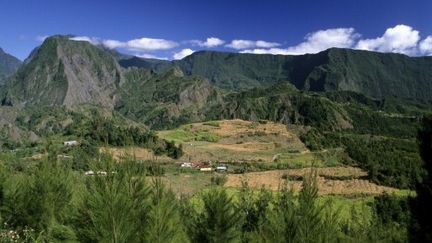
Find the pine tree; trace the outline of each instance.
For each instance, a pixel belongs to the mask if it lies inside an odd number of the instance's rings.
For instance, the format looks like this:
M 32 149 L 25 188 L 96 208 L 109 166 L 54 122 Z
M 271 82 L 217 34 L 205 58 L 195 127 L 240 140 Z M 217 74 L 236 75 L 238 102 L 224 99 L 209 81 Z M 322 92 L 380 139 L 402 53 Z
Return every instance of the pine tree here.
M 242 233 L 241 231 L 242 219 L 241 215 L 231 196 L 230 197 L 225 189 L 219 187 L 217 188 L 213 188 L 201 196 L 204 204 L 204 209 L 194 217 L 193 229 L 191 237 L 191 242 L 210 242 L 214 243 L 233 242 L 240 242 Z
M 329 212 L 329 204 L 324 204 L 320 205 L 317 201 L 318 195 L 318 189 L 316 183 L 316 175 L 312 175 L 305 179 L 303 183 L 303 187 L 298 197 L 295 196 L 293 190 L 288 188 L 287 184 L 283 185 L 278 192 L 278 198 L 273 206 L 267 210 L 264 222 L 260 224 L 260 228 L 256 233 L 254 239 L 258 242 L 332 242 L 337 241 L 337 216 Z
M 85 242 L 139 242 L 142 237 L 141 229 L 148 223 L 148 214 L 150 203 L 150 190 L 145 181 L 145 171 L 131 162 L 125 161 L 118 165 L 114 161 L 105 158 L 100 162 L 105 164 L 102 168 L 108 175 L 97 175 L 87 179 L 87 189 L 84 193 L 75 222 L 76 230 L 79 236 L 80 241 Z
M 67 225 L 72 208 L 73 190 L 73 182 L 70 166 L 64 164 L 56 161 L 43 160 L 32 174 L 25 174 L 22 176 L 17 176 L 10 179 L 7 190 L 5 190 L 4 201 L 2 209 L 5 222 L 14 228 L 20 230 L 29 227 L 40 233 L 40 237 L 46 241 L 71 240 L 75 239 L 75 234 L 70 226 Z
M 165 188 L 160 179 L 156 179 L 153 183 L 151 195 L 152 198 L 149 210 L 147 223 L 143 234 L 145 242 L 165 243 L 168 242 L 186 242 L 187 238 L 183 229 L 182 219 L 181 221 L 179 206 L 174 194 Z

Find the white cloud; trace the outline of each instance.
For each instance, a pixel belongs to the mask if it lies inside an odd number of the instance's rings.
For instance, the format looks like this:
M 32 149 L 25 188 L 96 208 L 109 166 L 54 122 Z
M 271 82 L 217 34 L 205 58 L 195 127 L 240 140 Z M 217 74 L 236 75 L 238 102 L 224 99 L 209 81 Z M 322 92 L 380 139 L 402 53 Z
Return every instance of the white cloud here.
M 268 54 L 296 55 L 308 53 L 316 53 L 327 49 L 333 47 L 345 48 L 349 48 L 353 46 L 355 42 L 360 36 L 353 28 L 336 28 L 334 29 L 321 30 L 307 34 L 305 38 L 305 41 L 295 46 L 284 48 L 274 48 L 266 49 L 262 48 L 250 49 L 243 51 L 243 53 Z
M 181 59 L 192 54 L 193 52 L 194 54 L 194 50 L 187 48 L 188 49 L 183 49 L 180 51 L 174 54 L 173 57 L 175 59 Z
M 265 54 L 282 55 L 289 55 L 293 54 L 291 53 L 286 49 L 278 48 L 274 48 L 266 49 L 258 48 L 256 49 L 249 49 L 241 51 L 239 52 L 242 53 L 260 54 Z
M 104 46 L 110 49 L 113 49 L 121 47 L 125 47 L 126 45 L 126 43 L 120 41 L 114 40 L 103 40 L 102 43 Z
M 424 40 L 420 42 L 419 47 L 421 54 L 428 55 L 432 55 L 432 36 L 428 36 L 428 37 L 424 39 Z
M 99 38 L 94 37 L 82 36 L 74 36 L 76 37 L 71 37 L 70 40 L 79 41 L 85 41 L 90 43 L 94 45 L 97 45 L 101 43 Z
M 290 47 L 286 50 L 291 54 L 295 54 L 316 53 L 332 47 L 347 48 L 352 47 L 356 40 L 360 35 L 355 32 L 354 28 L 336 28 L 334 29 L 321 30 L 308 34 L 305 38 L 305 42 L 302 43 L 296 46 Z
M 169 40 L 161 39 L 147 38 L 143 38 L 135 39 L 124 42 L 121 41 L 108 39 L 109 40 L 102 40 L 98 38 L 94 37 L 82 36 L 78 36 L 70 38 L 71 40 L 80 41 L 86 41 L 92 44 L 97 45 L 101 44 L 111 49 L 120 48 L 124 48 L 133 51 L 154 51 L 171 49 L 179 45 L 178 43 Z
M 168 40 L 162 39 L 145 38 L 141 38 L 139 39 L 134 39 L 126 42 L 126 46 L 128 49 L 137 50 L 144 50 L 148 51 L 163 50 L 171 49 L 179 45 L 176 42 Z
M 225 41 L 216 37 L 210 37 L 205 40 L 206 41 L 197 40 L 193 40 L 189 42 L 193 44 L 195 45 L 199 45 L 198 46 L 210 48 L 222 45 L 226 42 Z
M 239 50 L 243 49 L 256 48 L 270 48 L 280 46 L 280 44 L 275 42 L 269 42 L 261 40 L 256 41 L 248 40 L 237 40 L 239 39 L 231 41 L 231 43 L 226 45 L 226 47 Z
M 169 59 L 165 57 L 161 57 L 154 55 L 146 53 L 139 53 L 141 54 L 137 54 L 133 55 L 141 58 L 157 59 L 163 60 L 167 60 Z
M 349 48 L 382 52 L 389 52 L 400 53 L 414 56 L 419 55 L 432 55 L 432 36 L 429 36 L 421 41 L 420 32 L 407 25 L 397 25 L 387 29 L 381 37 L 366 39 L 360 39 L 360 35 L 352 28 L 341 28 L 321 30 L 306 35 L 305 41 L 297 45 L 285 48 L 252 48 L 241 51 L 243 53 L 266 54 L 298 55 L 308 53 L 316 53 L 332 47 Z M 240 43 L 245 45 L 248 43 Z
M 374 39 L 365 39 L 359 41 L 355 48 L 358 49 L 375 51 L 384 52 L 390 52 L 401 53 L 411 55 L 415 55 L 417 52 L 417 46 L 420 39 L 419 31 L 415 30 L 411 27 L 406 25 L 398 25 L 392 28 L 388 28 L 382 36 Z

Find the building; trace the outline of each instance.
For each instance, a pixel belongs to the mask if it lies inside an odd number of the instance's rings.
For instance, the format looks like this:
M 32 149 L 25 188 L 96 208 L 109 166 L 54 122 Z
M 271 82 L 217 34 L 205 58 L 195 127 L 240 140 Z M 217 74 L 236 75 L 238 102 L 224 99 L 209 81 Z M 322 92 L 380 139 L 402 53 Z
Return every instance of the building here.
M 185 162 L 181 164 L 181 167 L 184 168 L 190 168 L 195 167 L 191 164 L 193 163 Z
M 66 141 L 64 142 L 64 146 L 75 146 L 79 145 L 78 141 L 74 140 L 70 140 L 72 141 Z
M 216 168 L 217 171 L 227 171 L 227 166 L 225 165 L 218 165 Z
M 213 168 L 209 166 L 201 166 L 200 169 L 200 171 L 204 172 L 208 172 L 213 170 Z

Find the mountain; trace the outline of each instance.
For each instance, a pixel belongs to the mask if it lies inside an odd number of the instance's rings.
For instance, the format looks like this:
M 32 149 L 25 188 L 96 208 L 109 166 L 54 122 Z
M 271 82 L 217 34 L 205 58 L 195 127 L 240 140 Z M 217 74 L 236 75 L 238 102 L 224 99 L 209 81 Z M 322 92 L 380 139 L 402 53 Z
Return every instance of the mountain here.
M 219 92 L 211 85 L 209 81 L 201 77 L 185 76 L 179 68 L 174 67 L 162 73 L 158 74 L 146 69 L 136 68 L 130 68 L 124 72 L 126 82 L 122 87 L 119 93 L 119 98 L 115 108 L 120 113 L 134 120 L 138 121 L 154 128 L 172 127 L 180 124 L 184 122 L 195 121 L 200 121 L 206 118 L 201 110 L 205 107 L 210 105 L 214 101 L 218 100 Z
M 298 89 L 308 91 L 353 91 L 377 98 L 382 98 L 390 96 L 426 100 L 432 100 L 432 57 L 410 57 L 402 54 L 384 53 L 346 49 L 332 48 L 316 54 L 298 55 L 294 56 L 286 55 L 262 55 L 203 51 L 197 52 L 180 60 L 172 61 L 170 65 L 180 67 L 186 75 L 198 75 L 209 79 L 211 83 L 223 89 L 236 90 L 246 90 L 254 87 L 265 88 L 280 82 L 289 82 L 295 85 Z M 166 70 L 169 65 L 165 62 L 153 64 L 145 60 L 134 58 L 127 62 L 127 66 L 133 66 L 151 68 L 159 72 Z
M 18 68 L 21 64 L 22 63 L 20 60 L 13 56 L 5 52 L 0 47 L 0 86 L 3 85 L 7 77 L 13 74 Z
M 32 52 L 30 56 L 14 75 L 9 78 L 6 85 L 2 92 L 3 96 L 2 103 L 16 106 L 31 105 L 63 105 L 67 107 L 73 107 L 82 104 L 92 104 L 110 108 L 114 107 L 115 99 L 115 92 L 119 87 L 122 81 L 121 68 L 109 53 L 84 41 L 70 41 L 68 36 L 54 36 L 45 40 L 43 44 Z
M 246 54 L 213 52 L 197 52 L 181 60 L 171 61 L 133 57 L 82 41 L 72 41 L 69 36 L 54 36 L 45 40 L 41 46 L 35 49 L 25 62 L 0 90 L 0 100 L 2 105 L 10 105 L 18 108 L 22 107 L 63 106 L 67 108 L 75 108 L 85 105 L 93 105 L 117 112 L 128 118 L 153 128 L 173 127 L 188 122 L 196 122 L 211 119 L 226 119 L 239 118 L 249 120 L 267 119 L 288 124 L 304 124 L 322 128 L 326 130 L 339 130 L 353 127 L 353 118 L 348 113 L 344 103 L 362 104 L 363 100 L 367 100 L 374 111 L 381 109 L 374 102 L 388 102 L 392 97 L 403 101 L 392 106 L 392 112 L 397 113 L 415 108 L 419 100 L 432 100 L 432 57 L 410 57 L 398 54 L 387 54 L 334 48 L 315 54 L 295 56 Z M 327 95 L 335 92 L 334 97 L 346 100 L 331 100 Z M 404 108 L 407 99 L 411 99 L 409 109 Z
M 380 53 L 365 51 L 333 48 L 316 54 L 311 54 L 296 56 L 264 55 L 203 52 L 199 52 L 174 63 L 180 66 L 185 73 L 195 75 L 201 75 L 208 78 L 212 82 L 221 87 L 239 89 L 244 89 L 250 87 L 268 87 L 278 82 L 289 81 L 299 89 L 313 91 L 352 91 L 379 98 L 390 96 L 432 100 L 432 57 L 410 57 L 400 54 Z

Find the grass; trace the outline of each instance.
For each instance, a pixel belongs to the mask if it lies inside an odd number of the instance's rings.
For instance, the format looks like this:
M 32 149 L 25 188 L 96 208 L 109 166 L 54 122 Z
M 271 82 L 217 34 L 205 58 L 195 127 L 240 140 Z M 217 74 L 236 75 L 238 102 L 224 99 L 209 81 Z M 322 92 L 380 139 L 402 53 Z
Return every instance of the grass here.
M 159 132 L 160 137 L 169 141 L 173 141 L 177 143 L 196 141 L 218 142 L 220 138 L 219 136 L 215 134 L 205 130 L 193 131 L 191 130 L 189 125 L 184 125 L 176 129 L 167 131 Z
M 343 196 L 335 195 L 326 195 L 318 197 L 318 203 L 330 203 L 331 211 L 338 214 L 338 219 L 342 222 L 350 224 L 355 223 L 368 224 L 372 218 L 372 209 L 370 205 L 374 200 L 374 196 L 361 196 L 354 198 L 348 198 Z M 357 222 L 353 222 L 354 219 Z
M 208 173 L 199 172 L 195 173 L 168 173 L 162 178 L 167 184 L 168 188 L 171 188 L 176 194 L 181 195 L 193 195 L 207 187 L 211 186 L 211 178 L 213 175 L 213 173 Z

